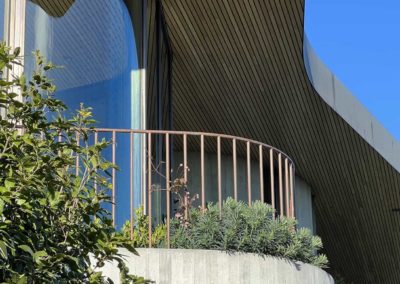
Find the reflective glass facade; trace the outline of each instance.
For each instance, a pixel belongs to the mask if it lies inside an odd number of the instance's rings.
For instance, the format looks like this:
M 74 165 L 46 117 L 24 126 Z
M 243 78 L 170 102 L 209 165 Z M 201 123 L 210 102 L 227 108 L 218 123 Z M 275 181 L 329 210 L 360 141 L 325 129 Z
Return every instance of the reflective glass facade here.
M 73 1 L 66 0 L 62 1 L 28 1 L 26 7 L 25 52 L 26 56 L 25 69 L 28 75 L 33 67 L 31 52 L 38 49 L 44 54 L 47 59 L 58 65 L 62 65 L 63 69 L 58 69 L 51 74 L 58 88 L 58 96 L 73 110 L 79 108 L 80 103 L 93 107 L 95 117 L 101 127 L 126 128 L 140 128 L 140 102 L 137 53 L 133 29 L 129 14 L 122 0 L 81 0 Z
M 137 48 L 132 21 L 124 0 L 28 0 L 0 0 L 0 35 L 3 40 L 4 23 L 12 34 L 13 25 L 5 22 L 4 7 L 18 3 L 15 7 L 20 10 L 24 17 L 25 24 L 22 28 L 25 34 L 24 44 L 23 48 L 25 52 L 25 72 L 28 78 L 34 69 L 34 58 L 32 54 L 33 50 L 40 50 L 47 60 L 63 67 L 50 72 L 49 77 L 53 78 L 57 88 L 56 97 L 64 101 L 71 111 L 78 109 L 81 103 L 93 108 L 94 117 L 98 122 L 97 127 L 110 128 L 118 128 L 141 129 L 143 116 Z M 116 198 L 117 206 L 116 218 L 118 226 L 129 219 L 129 157 L 124 153 L 119 153 L 118 148 L 126 150 L 129 146 L 129 135 L 117 135 L 117 148 L 116 162 L 122 170 L 116 173 Z M 137 135 L 134 145 L 134 175 L 135 207 L 139 204 L 141 197 L 141 140 Z M 111 148 L 105 152 L 106 158 L 111 159 Z M 104 137 L 110 140 L 112 135 L 104 136 L 98 138 Z M 21 33 L 16 28 L 14 33 Z

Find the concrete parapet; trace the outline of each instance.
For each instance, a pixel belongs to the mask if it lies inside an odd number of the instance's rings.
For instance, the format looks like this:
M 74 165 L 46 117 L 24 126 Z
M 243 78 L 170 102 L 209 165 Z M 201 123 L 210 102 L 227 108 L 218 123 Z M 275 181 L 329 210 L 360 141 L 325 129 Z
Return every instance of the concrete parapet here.
M 299 262 L 290 261 L 286 259 L 267 256 L 265 257 L 254 254 L 246 253 L 238 253 L 230 254 L 222 251 L 206 250 L 176 249 L 137 249 L 140 256 L 136 256 L 124 249 L 120 250 L 126 257 L 126 261 L 131 273 L 142 276 L 161 284 L 168 283 L 181 284 L 196 284 L 215 283 L 222 284 L 227 283 L 231 284 L 242 283 L 262 284 L 271 283 L 282 283 L 293 284 L 297 283 L 318 284 L 334 284 L 333 278 L 323 270 L 312 265 Z M 115 283 L 119 283 L 119 272 L 115 265 L 109 263 L 102 269 Z

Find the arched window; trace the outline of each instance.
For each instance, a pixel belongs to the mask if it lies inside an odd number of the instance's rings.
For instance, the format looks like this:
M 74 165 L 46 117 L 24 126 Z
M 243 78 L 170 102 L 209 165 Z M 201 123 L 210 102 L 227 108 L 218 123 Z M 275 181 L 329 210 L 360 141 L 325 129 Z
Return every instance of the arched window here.
M 137 50 L 134 32 L 130 15 L 123 0 L 27 0 L 25 10 L 25 38 L 24 42 L 25 60 L 25 72 L 28 76 L 32 73 L 34 66 L 34 58 L 31 51 L 38 50 L 50 61 L 63 67 L 52 72 L 49 77 L 54 78 L 57 89 L 56 96 L 64 101 L 71 111 L 78 109 L 81 103 L 92 108 L 94 117 L 98 122 L 98 127 L 107 128 L 118 128 L 141 129 L 142 108 Z M 129 186 L 131 170 L 134 178 L 134 194 L 135 208 L 141 201 L 141 184 L 142 178 L 141 167 L 142 143 L 139 136 L 135 137 L 134 150 L 134 171 L 130 167 L 130 160 L 126 152 L 130 146 L 129 135 L 116 134 L 116 157 L 115 161 L 121 170 L 116 173 L 116 185 L 115 196 L 117 205 L 116 222 L 119 227 L 125 220 L 129 220 Z M 111 139 L 111 133 L 106 134 L 99 134 L 99 138 Z M 111 161 L 111 149 L 107 149 L 105 156 Z M 118 150 L 124 149 L 125 153 Z

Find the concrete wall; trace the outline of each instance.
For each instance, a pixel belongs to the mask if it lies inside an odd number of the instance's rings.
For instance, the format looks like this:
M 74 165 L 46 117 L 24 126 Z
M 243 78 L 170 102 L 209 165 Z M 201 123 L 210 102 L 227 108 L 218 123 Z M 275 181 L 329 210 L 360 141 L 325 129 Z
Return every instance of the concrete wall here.
M 282 283 L 291 284 L 301 283 L 314 284 L 333 284 L 334 280 L 328 273 L 314 266 L 300 262 L 293 262 L 288 260 L 271 257 L 263 257 L 253 254 L 229 254 L 224 252 L 208 250 L 160 249 L 138 249 L 140 256 L 136 256 L 125 250 L 120 251 L 126 255 L 127 264 L 131 273 L 142 276 L 155 282 L 161 284 L 166 283 L 181 284 L 204 284 L 208 283 L 223 284 L 249 283 L 254 284 Z M 103 269 L 106 275 L 111 277 L 115 284 L 119 284 L 119 272 L 115 265 L 108 263 Z

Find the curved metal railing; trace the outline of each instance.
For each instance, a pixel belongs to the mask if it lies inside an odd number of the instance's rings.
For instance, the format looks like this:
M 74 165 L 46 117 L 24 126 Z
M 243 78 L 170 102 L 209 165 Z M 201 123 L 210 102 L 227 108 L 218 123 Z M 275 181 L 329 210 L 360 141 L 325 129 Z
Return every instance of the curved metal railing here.
M 117 156 L 121 154 L 129 158 L 129 173 L 130 215 L 131 233 L 133 232 L 134 206 L 134 160 L 139 158 L 134 155 L 140 155 L 142 190 L 141 203 L 145 205 L 145 212 L 149 217 L 149 239 L 151 240 L 152 232 L 154 207 L 152 195 L 154 194 L 153 185 L 155 177 L 155 171 L 163 173 L 165 189 L 165 201 L 163 205 L 167 229 L 167 241 L 169 245 L 169 221 L 171 217 L 171 202 L 170 187 L 173 180 L 171 176 L 171 169 L 173 168 L 172 157 L 178 153 L 182 156 L 183 180 L 188 183 L 189 164 L 199 163 L 200 172 L 199 183 L 199 206 L 205 210 L 208 200 L 206 187 L 209 179 L 216 179 L 218 196 L 217 201 L 220 208 L 227 195 L 222 193 L 223 184 L 227 179 L 231 179 L 233 198 L 238 200 L 240 195 L 246 197 L 249 207 L 256 198 L 270 204 L 276 211 L 278 216 L 294 217 L 294 190 L 295 168 L 294 164 L 290 157 L 275 147 L 253 140 L 230 135 L 200 132 L 180 131 L 94 128 L 94 141 L 98 141 L 100 135 L 111 135 L 112 145 L 111 161 L 115 164 Z M 112 175 L 112 215 L 115 225 L 116 211 L 118 204 L 115 197 L 119 189 L 116 180 L 117 171 L 113 168 Z M 206 155 L 216 155 L 215 174 L 206 174 L 206 167 L 210 168 L 210 159 L 206 160 Z M 200 160 L 189 161 L 188 152 L 194 152 L 200 155 Z M 231 160 L 229 167 L 231 174 L 227 175 L 225 170 L 224 182 L 222 172 L 227 160 Z M 238 179 L 246 179 L 244 190 L 238 186 Z M 154 161 L 163 165 L 159 167 L 154 165 Z M 125 139 L 125 143 L 118 144 L 121 139 Z M 238 168 L 239 162 L 246 166 Z M 134 145 L 135 141 L 140 143 L 139 147 Z M 223 156 L 225 163 L 221 163 Z M 130 143 L 126 142 L 128 136 Z

